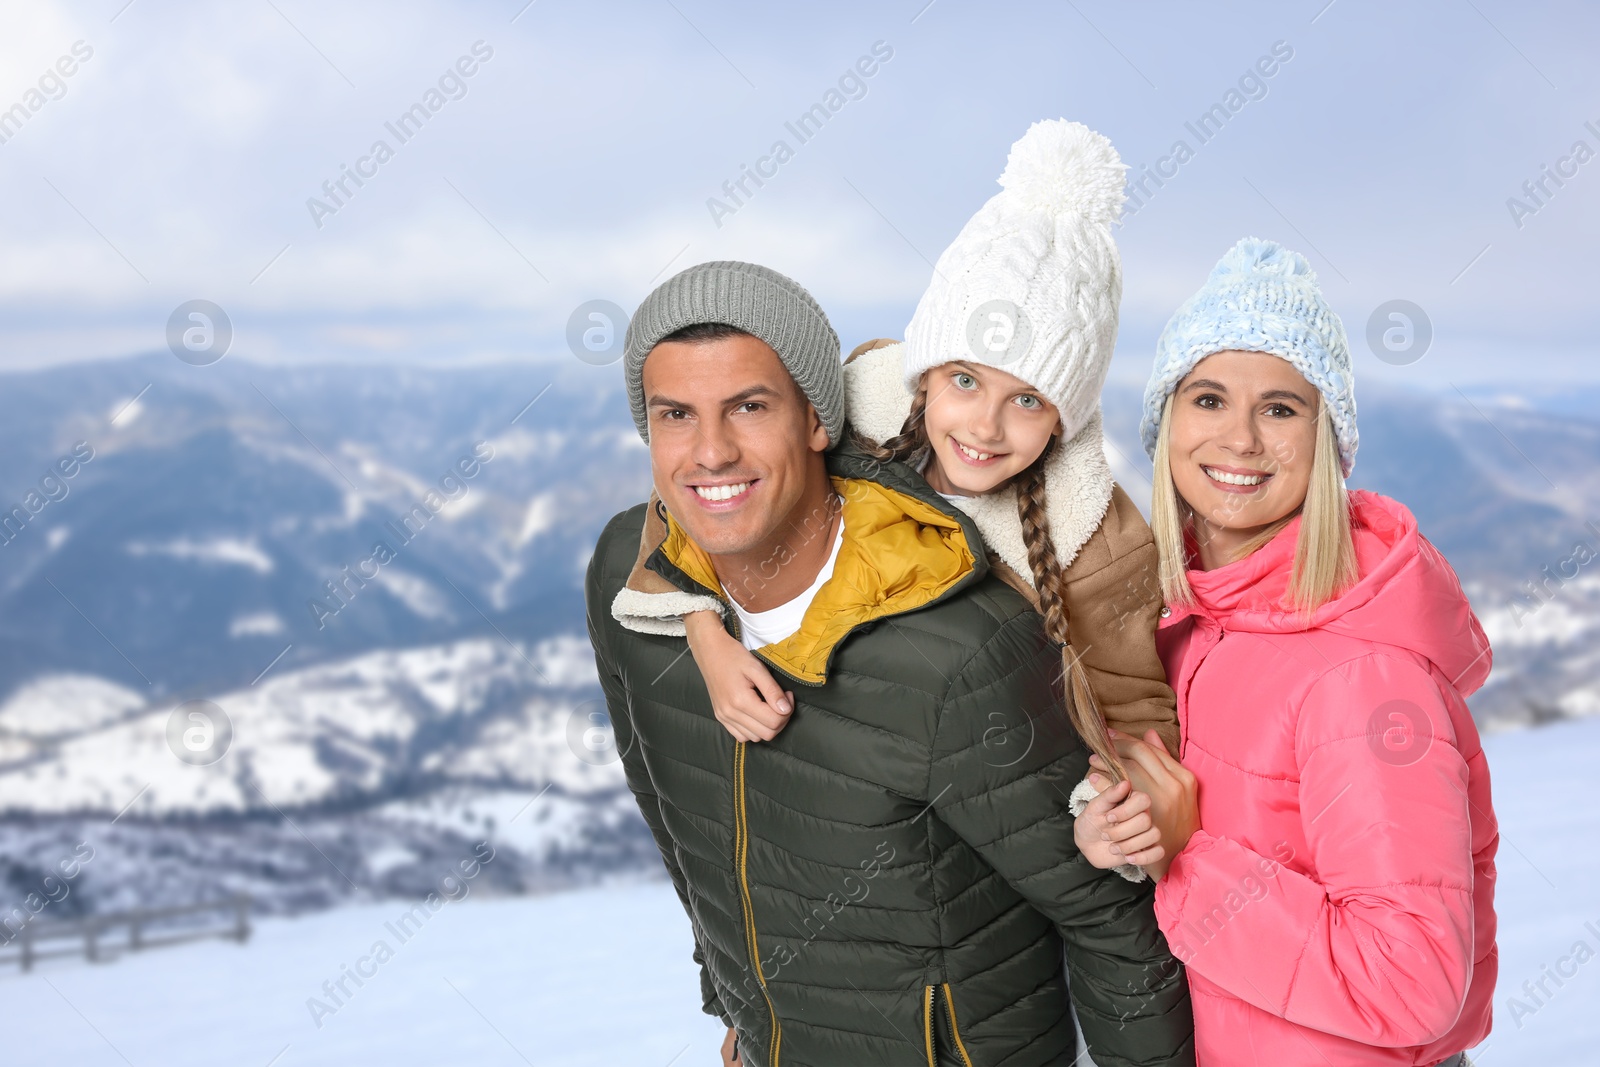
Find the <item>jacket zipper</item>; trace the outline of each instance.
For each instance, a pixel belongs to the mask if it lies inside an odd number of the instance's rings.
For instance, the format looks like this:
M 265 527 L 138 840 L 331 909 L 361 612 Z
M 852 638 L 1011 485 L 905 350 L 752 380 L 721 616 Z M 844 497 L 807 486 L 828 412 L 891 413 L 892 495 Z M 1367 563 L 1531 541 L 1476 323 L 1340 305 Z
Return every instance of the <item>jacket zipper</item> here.
M 747 874 L 748 827 L 745 803 L 745 742 L 735 742 L 735 783 L 736 793 L 735 848 L 744 913 L 747 948 L 768 1007 L 772 1033 L 769 1049 L 771 1067 L 778 1067 L 781 1047 L 781 1027 L 768 991 L 760 960 Z M 925 986 L 923 1011 L 926 1049 L 929 1067 L 937 1067 L 933 1025 L 934 985 Z M 972 1066 L 956 1029 L 953 1005 L 949 1003 L 948 983 L 946 986 L 948 1021 L 954 1043 L 966 1067 Z M 819 688 L 827 682 L 811 682 L 796 678 L 763 657 L 758 657 L 777 673 L 802 686 Z M 824 675 L 831 662 L 833 651 L 857 631 L 880 620 L 874 619 L 853 626 L 837 640 L 824 666 Z M 742 624 L 735 613 L 729 618 L 734 638 L 742 640 Z M 935 602 L 952 592 L 948 589 Z
M 946 1012 L 949 1035 L 964 1067 L 973 1067 L 972 1061 L 965 1048 L 960 1035 L 953 1002 L 953 996 L 950 986 L 947 982 L 942 984 L 943 998 Z
M 745 801 L 745 765 L 746 743 L 736 741 L 735 754 L 735 848 L 741 895 L 744 909 L 744 925 L 748 952 L 769 1011 L 771 1034 L 769 1042 L 769 1067 L 778 1067 L 781 1045 L 781 1027 L 768 991 L 760 960 L 757 937 L 747 873 L 747 861 L 749 833 Z

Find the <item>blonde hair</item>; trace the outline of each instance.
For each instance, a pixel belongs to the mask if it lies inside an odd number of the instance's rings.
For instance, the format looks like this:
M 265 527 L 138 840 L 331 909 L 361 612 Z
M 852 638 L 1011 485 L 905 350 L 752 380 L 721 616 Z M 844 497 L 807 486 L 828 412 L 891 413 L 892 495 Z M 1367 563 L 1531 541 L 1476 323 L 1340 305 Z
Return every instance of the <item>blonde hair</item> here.
M 1062 648 L 1064 703 L 1072 725 L 1088 747 L 1108 765 L 1114 783 L 1126 776 L 1107 731 L 1107 724 L 1092 693 L 1080 655 L 1072 648 L 1064 590 L 1064 573 L 1049 532 L 1045 500 L 1046 464 L 1058 444 L 1058 435 L 1052 437 L 1037 459 L 1014 477 L 1021 528 L 1047 637 Z M 877 459 L 901 461 L 917 468 L 933 449 L 925 427 L 927 399 L 926 371 L 919 380 L 908 416 L 898 434 L 880 445 L 852 429 L 853 443 Z
M 1297 507 L 1256 534 L 1233 552 L 1232 561 L 1247 557 L 1271 541 L 1297 514 L 1302 517 L 1287 594 L 1289 604 L 1307 617 L 1353 584 L 1359 576 L 1352 535 L 1348 495 L 1343 479 L 1335 429 L 1325 404 L 1320 405 L 1306 498 Z M 1169 394 L 1163 405 L 1154 458 L 1151 523 L 1160 559 L 1160 582 L 1164 598 L 1169 604 L 1192 605 L 1195 596 L 1187 580 L 1188 556 L 1185 535 L 1193 526 L 1194 513 L 1179 495 L 1171 475 L 1170 430 L 1174 395 Z

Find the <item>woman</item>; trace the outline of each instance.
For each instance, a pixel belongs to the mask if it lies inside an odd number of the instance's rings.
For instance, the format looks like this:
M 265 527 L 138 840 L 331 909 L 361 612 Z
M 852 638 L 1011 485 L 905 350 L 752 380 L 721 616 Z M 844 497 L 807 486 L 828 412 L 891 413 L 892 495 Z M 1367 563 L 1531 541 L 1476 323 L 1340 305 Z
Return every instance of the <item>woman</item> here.
M 1136 861 L 1158 880 L 1156 906 L 1160 926 L 1190 975 L 1200 1065 L 1451 1065 L 1488 1034 L 1497 964 L 1493 894 L 1497 834 L 1486 763 L 1465 699 L 1490 671 L 1490 649 L 1450 566 L 1422 536 L 1405 506 L 1371 492 L 1345 490 L 1357 443 L 1349 352 L 1341 323 L 1324 301 L 1306 259 L 1271 242 L 1246 239 L 1229 252 L 1166 327 L 1146 395 L 1142 435 L 1157 468 L 1151 514 L 1167 601 L 1157 641 L 1177 696 L 1182 740 L 1181 766 L 1156 744 L 1123 735 L 1115 739 L 1133 782 L 1091 776 L 1101 794 L 1078 819 L 1078 838 L 1097 865 Z

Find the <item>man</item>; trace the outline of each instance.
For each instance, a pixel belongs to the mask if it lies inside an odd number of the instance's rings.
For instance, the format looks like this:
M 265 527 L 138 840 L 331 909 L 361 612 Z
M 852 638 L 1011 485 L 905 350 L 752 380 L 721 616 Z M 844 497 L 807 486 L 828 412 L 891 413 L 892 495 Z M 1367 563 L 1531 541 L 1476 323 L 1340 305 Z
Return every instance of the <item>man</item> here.
M 635 421 L 649 446 L 658 512 L 635 506 L 607 524 L 589 567 L 586 589 L 590 634 L 626 775 L 693 925 L 705 1009 L 729 1026 L 724 1061 L 763 1067 L 853 1064 L 1069 1064 L 1076 1038 L 1061 959 L 1064 941 L 1073 997 L 1090 1049 L 1100 1067 L 1194 1063 L 1187 983 L 1154 922 L 1150 888 L 1092 868 L 1075 848 L 1067 795 L 1087 771 L 1087 753 L 1068 725 L 1055 678 L 1061 658 L 1023 597 L 990 574 L 977 528 L 903 464 L 876 461 L 846 441 L 838 339 L 820 308 L 794 281 L 758 265 L 721 261 L 689 268 L 649 294 L 629 326 L 624 367 Z M 717 598 L 735 630 L 796 694 L 789 724 L 771 743 L 737 743 L 719 723 L 681 635 L 632 633 L 612 619 L 612 603 L 638 561 L 689 604 Z M 658 545 L 639 561 L 645 524 L 662 527 Z

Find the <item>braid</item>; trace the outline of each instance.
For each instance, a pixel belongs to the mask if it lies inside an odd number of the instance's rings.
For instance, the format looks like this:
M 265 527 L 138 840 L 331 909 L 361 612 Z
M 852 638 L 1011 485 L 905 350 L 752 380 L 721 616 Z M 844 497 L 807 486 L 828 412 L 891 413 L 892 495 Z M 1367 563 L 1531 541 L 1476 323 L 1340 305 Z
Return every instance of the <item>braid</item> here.
M 853 443 L 874 458 L 884 461 L 900 461 L 917 468 L 930 450 L 925 427 L 926 396 L 925 374 L 913 398 L 909 413 L 899 433 L 880 444 L 856 430 L 851 431 Z
M 1113 783 L 1126 775 L 1107 733 L 1107 726 L 1089 687 L 1086 675 L 1071 644 L 1064 592 L 1063 570 L 1057 558 L 1049 529 L 1045 504 L 1045 465 L 1055 446 L 1053 438 L 1040 457 L 1017 477 L 1017 498 L 1022 531 L 1047 636 L 1062 647 L 1064 692 L 1070 721 L 1084 741 L 1110 767 Z
M 1061 594 L 1061 570 L 1049 531 L 1044 502 L 1044 454 L 1037 460 L 1018 476 L 1018 506 L 1023 535 L 1048 636 L 1058 644 L 1068 643 L 1068 632 L 1065 606 Z
M 1034 463 L 1017 476 L 1019 517 L 1048 638 L 1062 646 L 1064 688 L 1070 721 L 1088 746 L 1110 767 L 1113 783 L 1126 777 L 1119 758 L 1109 739 L 1106 724 L 1089 687 L 1085 673 L 1070 643 L 1066 606 L 1062 593 L 1064 572 L 1057 559 L 1048 526 L 1045 505 L 1045 465 L 1058 443 L 1054 437 Z M 904 462 L 917 469 L 932 449 L 925 427 L 927 397 L 926 376 L 924 372 L 900 433 L 880 444 L 852 428 L 852 443 L 878 460 Z

